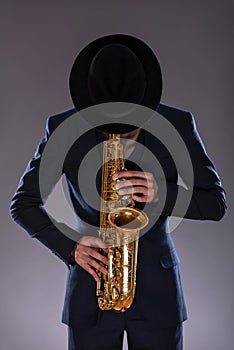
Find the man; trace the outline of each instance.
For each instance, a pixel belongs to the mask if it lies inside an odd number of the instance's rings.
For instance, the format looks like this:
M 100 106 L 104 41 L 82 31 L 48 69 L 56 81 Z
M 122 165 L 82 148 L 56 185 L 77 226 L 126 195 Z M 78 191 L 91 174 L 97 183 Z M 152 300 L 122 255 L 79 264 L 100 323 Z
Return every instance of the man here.
M 122 349 L 123 331 L 126 329 L 129 349 L 134 350 L 182 350 L 182 323 L 187 317 L 179 271 L 179 260 L 168 227 L 168 220 L 171 215 L 200 220 L 221 220 L 226 210 L 225 194 L 215 168 L 208 156 L 197 132 L 193 116 L 188 112 L 160 104 L 162 85 L 161 71 L 157 60 L 151 49 L 139 39 L 126 35 L 117 34 L 99 38 L 88 45 L 80 52 L 72 68 L 70 79 L 70 88 L 73 101 L 76 108 L 52 117 L 47 120 L 46 134 L 23 175 L 11 205 L 11 213 L 14 220 L 51 250 L 66 263 L 69 269 L 62 321 L 69 326 L 69 350 L 96 349 Z M 103 311 L 98 308 L 96 295 L 96 283 L 99 279 L 98 271 L 108 275 L 107 245 L 97 236 L 97 230 L 100 224 L 99 211 L 86 200 L 86 195 L 91 198 L 94 191 L 90 187 L 92 174 L 95 174 L 95 185 L 99 194 L 101 186 L 100 158 L 102 153 L 100 146 L 112 133 L 121 135 L 123 140 L 126 171 L 116 173 L 116 190 L 120 196 L 130 194 L 137 208 L 146 210 L 151 223 L 139 240 L 136 293 L 133 304 L 127 311 L 120 313 L 113 310 Z M 70 196 L 77 218 L 77 233 L 66 225 L 51 220 L 43 207 L 45 200 L 63 173 L 66 177 Z M 193 174 L 189 174 L 189 163 L 183 161 L 173 149 L 181 138 L 190 158 Z M 77 180 L 83 160 L 94 147 L 95 156 L 92 161 L 85 163 L 86 181 L 83 185 Z M 177 185 L 178 172 L 188 187 Z M 151 161 L 147 154 L 153 155 L 155 161 Z M 114 114 L 109 102 L 117 109 Z M 132 109 L 132 104 L 138 107 Z M 54 149 L 49 146 L 55 144 Z

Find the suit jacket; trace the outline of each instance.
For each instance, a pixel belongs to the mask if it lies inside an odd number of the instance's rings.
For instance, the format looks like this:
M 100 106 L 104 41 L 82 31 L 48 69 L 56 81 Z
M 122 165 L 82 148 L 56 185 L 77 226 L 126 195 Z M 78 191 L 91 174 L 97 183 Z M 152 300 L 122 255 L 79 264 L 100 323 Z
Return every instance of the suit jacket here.
M 148 215 L 152 221 L 157 214 L 158 218 L 152 226 L 139 240 L 136 295 L 132 306 L 127 312 L 129 317 L 136 318 L 140 317 L 161 327 L 166 327 L 184 321 L 187 317 L 179 268 L 179 259 L 169 231 L 168 219 L 172 212 L 180 185 L 177 184 L 178 176 L 178 169 L 175 164 L 172 156 L 160 141 L 147 131 L 142 131 L 138 141 L 153 153 L 158 160 L 165 176 L 167 188 L 166 199 L 163 209 L 158 212 L 158 203 L 153 203 L 148 206 Z M 96 323 L 101 312 L 98 308 L 95 292 L 96 288 L 96 283 L 92 277 L 78 265 L 69 266 L 69 256 L 75 245 L 71 232 L 73 230 L 61 223 L 54 223 L 44 209 L 39 186 L 39 168 L 44 149 L 55 129 L 77 111 L 73 109 L 47 119 L 46 132 L 34 155 L 21 179 L 12 201 L 10 210 L 13 219 L 27 231 L 31 237 L 36 238 L 45 245 L 55 254 L 67 264 L 68 269 L 67 285 L 62 320 L 65 324 L 90 325 Z M 221 220 L 226 210 L 225 193 L 216 170 L 206 151 L 197 131 L 194 119 L 191 113 L 168 106 L 160 104 L 156 111 L 174 126 L 183 139 L 191 157 L 195 181 L 182 191 L 183 196 L 191 195 L 191 201 L 184 216 L 179 207 L 173 214 L 179 217 L 183 216 L 188 219 L 209 220 Z M 49 194 L 63 173 L 66 178 L 70 196 L 77 218 L 77 238 L 89 233 L 85 223 L 91 224 L 95 227 L 99 227 L 99 212 L 85 202 L 77 181 L 77 173 L 82 160 L 88 151 L 103 140 L 102 134 L 93 129 L 77 139 L 67 153 L 61 171 L 57 165 L 54 157 L 48 158 L 46 169 L 51 175 L 47 185 L 45 197 Z M 145 170 L 152 172 L 151 164 L 144 164 L 144 156 L 140 149 L 126 165 L 127 169 L 141 168 L 141 161 Z M 185 183 L 187 179 L 186 169 L 182 166 L 179 170 L 181 176 Z M 97 177 L 97 187 L 100 192 L 101 175 L 99 170 Z M 156 179 L 160 184 L 160 180 L 154 173 Z M 59 152 L 60 139 L 57 143 Z M 76 126 L 79 128 L 79 119 Z M 159 200 L 160 198 L 160 185 L 159 186 Z M 137 206 L 142 209 L 141 204 Z

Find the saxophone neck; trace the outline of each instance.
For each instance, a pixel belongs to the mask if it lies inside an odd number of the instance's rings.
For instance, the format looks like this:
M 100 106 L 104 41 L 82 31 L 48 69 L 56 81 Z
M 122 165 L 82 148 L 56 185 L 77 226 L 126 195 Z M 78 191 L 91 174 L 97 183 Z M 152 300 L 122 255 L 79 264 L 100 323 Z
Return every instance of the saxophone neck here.
M 108 134 L 108 137 L 109 139 L 118 140 L 120 139 L 120 134 L 116 134 L 110 133 L 112 134 Z

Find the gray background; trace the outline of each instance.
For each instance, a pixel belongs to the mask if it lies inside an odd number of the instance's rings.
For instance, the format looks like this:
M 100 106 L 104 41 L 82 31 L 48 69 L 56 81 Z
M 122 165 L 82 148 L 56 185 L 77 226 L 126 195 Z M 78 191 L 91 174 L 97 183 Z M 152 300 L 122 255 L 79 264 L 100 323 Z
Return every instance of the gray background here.
M 66 326 L 60 324 L 61 308 L 65 286 L 67 267 L 38 242 L 32 239 L 11 221 L 8 212 L 9 203 L 21 175 L 43 134 L 46 117 L 72 107 L 68 86 L 68 75 L 73 61 L 78 51 L 90 41 L 99 36 L 114 33 L 132 34 L 146 41 L 158 55 L 164 74 L 163 102 L 189 110 L 194 113 L 199 131 L 209 154 L 216 166 L 228 195 L 229 212 L 221 222 L 184 220 L 173 235 L 181 260 L 181 267 L 189 317 L 184 327 L 185 350 L 231 350 L 233 343 L 233 243 L 232 186 L 233 170 L 232 159 L 233 147 L 232 143 L 233 113 L 232 93 L 233 87 L 233 1 L 226 1 L 125 1 L 41 1 L 8 1 L 1 1 L 1 105 L 1 243 L 0 247 L 1 297 L 0 349 L 5 350 L 29 350 L 54 349 L 61 350 L 66 348 Z

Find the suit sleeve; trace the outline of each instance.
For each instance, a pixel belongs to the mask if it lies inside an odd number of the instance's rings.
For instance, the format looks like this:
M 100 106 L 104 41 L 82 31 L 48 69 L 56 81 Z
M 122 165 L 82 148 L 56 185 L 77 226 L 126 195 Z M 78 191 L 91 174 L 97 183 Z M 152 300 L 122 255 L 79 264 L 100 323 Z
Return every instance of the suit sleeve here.
M 209 220 L 219 221 L 224 215 L 227 209 L 226 202 L 226 195 L 215 167 L 208 155 L 201 139 L 198 133 L 193 115 L 190 113 L 186 113 L 184 121 L 184 127 L 181 135 L 189 153 L 192 164 L 194 178 L 192 184 L 190 182 L 186 165 L 182 161 L 179 165 L 177 169 L 187 188 L 171 182 L 167 182 L 166 187 L 167 191 L 165 204 L 162 213 L 165 216 L 170 216 L 173 212 L 173 216 L 186 218 L 190 219 Z M 186 213 L 184 213 L 182 208 L 185 201 L 189 203 Z M 179 188 L 180 190 L 180 198 L 175 207 L 175 204 Z M 159 183 L 159 200 L 160 198 L 160 181 Z M 187 200 L 191 197 L 190 201 Z
M 41 198 L 39 182 L 39 169 L 43 151 L 51 135 L 51 118 L 47 118 L 46 131 L 45 135 L 38 146 L 34 156 L 29 163 L 23 175 L 20 180 L 17 190 L 13 197 L 10 208 L 10 212 L 13 219 L 23 228 L 28 232 L 30 236 L 37 239 L 46 246 L 56 255 L 69 267 L 69 260 L 70 254 L 76 243 L 73 239 L 69 238 L 69 234 L 73 230 L 63 223 L 53 223 L 43 206 L 44 199 Z M 49 176 L 54 180 L 47 185 L 47 197 L 61 177 L 61 171 L 59 171 L 55 157 L 51 155 L 48 160 L 48 171 L 53 171 L 53 176 Z M 67 231 L 67 235 L 63 233 Z

